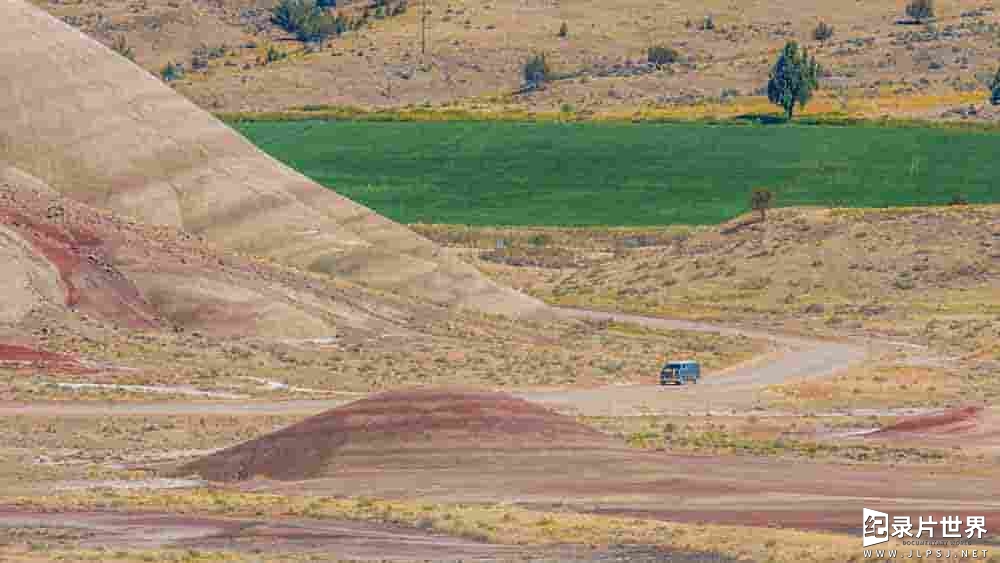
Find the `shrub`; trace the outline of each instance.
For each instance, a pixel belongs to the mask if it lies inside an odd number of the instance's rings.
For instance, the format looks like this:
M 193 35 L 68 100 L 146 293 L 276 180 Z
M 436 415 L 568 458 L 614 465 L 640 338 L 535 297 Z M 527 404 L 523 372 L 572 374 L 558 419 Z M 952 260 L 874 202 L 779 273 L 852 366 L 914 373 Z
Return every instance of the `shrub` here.
M 169 82 L 183 78 L 184 74 L 184 69 L 182 64 L 170 62 L 160 72 L 161 77 L 164 81 Z
M 711 15 L 707 15 L 704 19 L 701 25 L 702 30 L 710 31 L 715 29 L 714 19 Z
M 269 45 L 266 52 L 265 57 L 265 64 L 267 64 L 281 60 L 287 57 L 287 55 L 285 52 L 278 49 L 274 45 Z
M 282 0 L 271 10 L 271 22 L 289 32 L 294 33 L 302 23 L 316 7 L 316 5 L 306 0 Z
M 523 74 L 525 82 L 530 85 L 539 85 L 545 82 L 549 77 L 551 72 L 544 54 L 534 54 L 526 61 L 523 67 Z
M 563 22 L 560 27 L 558 34 L 558 36 L 562 38 L 566 38 L 568 35 L 568 26 L 566 22 Z
M 826 23 L 821 21 L 813 31 L 813 36 L 815 40 L 821 41 L 825 41 L 833 37 L 834 32 L 834 28 Z
M 754 188 L 751 192 L 750 201 L 752 209 L 760 214 L 761 221 L 766 220 L 766 212 L 772 205 L 774 198 L 773 194 L 769 189 L 763 188 Z
M 991 93 L 990 101 L 992 105 L 1000 105 L 1000 68 L 998 68 L 997 72 L 992 81 L 990 85 Z
M 114 38 L 111 48 L 120 55 L 134 62 L 135 59 L 133 50 L 128 43 L 125 35 L 119 35 Z
M 190 65 L 193 71 L 199 71 L 206 70 L 209 65 L 208 60 L 204 57 L 198 56 L 196 55 L 192 57 Z
M 952 206 L 957 206 L 968 205 L 968 201 L 967 197 L 963 194 L 954 194 L 948 204 Z
M 281 0 L 272 10 L 272 22 L 276 25 L 295 35 L 298 40 L 305 42 L 320 42 L 334 35 L 338 35 L 346 29 L 342 17 L 333 17 L 325 10 L 326 6 L 335 6 L 335 2 L 320 0 Z
M 906 15 L 918 21 L 921 21 L 935 17 L 934 0 L 911 0 L 906 7 Z
M 672 48 L 664 46 L 652 46 L 647 49 L 647 58 L 648 62 L 659 66 L 671 64 L 678 61 L 680 57 L 679 52 Z

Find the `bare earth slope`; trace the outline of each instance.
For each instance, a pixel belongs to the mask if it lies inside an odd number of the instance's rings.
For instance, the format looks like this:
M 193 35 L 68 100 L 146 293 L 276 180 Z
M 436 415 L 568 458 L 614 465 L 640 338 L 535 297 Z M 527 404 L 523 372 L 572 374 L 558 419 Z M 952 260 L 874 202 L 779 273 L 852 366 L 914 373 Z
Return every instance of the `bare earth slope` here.
M 0 1 L 0 17 L 4 22 L 0 56 L 0 158 L 65 194 L 84 203 L 134 216 L 141 221 L 183 229 L 242 252 L 267 256 L 296 267 L 342 276 L 374 286 L 426 297 L 441 303 L 476 306 L 492 311 L 514 313 L 534 310 L 537 302 L 484 279 L 473 268 L 439 255 L 437 246 L 404 228 L 316 184 L 262 153 L 233 131 L 124 58 L 58 20 L 20 0 Z

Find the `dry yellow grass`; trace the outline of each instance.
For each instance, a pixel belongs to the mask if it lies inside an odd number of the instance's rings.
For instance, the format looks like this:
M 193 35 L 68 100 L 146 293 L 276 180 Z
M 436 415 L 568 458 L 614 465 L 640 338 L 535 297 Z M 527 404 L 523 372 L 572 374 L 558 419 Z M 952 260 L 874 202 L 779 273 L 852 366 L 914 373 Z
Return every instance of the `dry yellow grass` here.
M 500 543 L 534 546 L 582 543 L 596 546 L 627 543 L 654 545 L 687 551 L 715 552 L 746 560 L 782 562 L 805 561 L 840 563 L 863 560 L 858 539 L 850 536 L 767 528 L 669 523 L 649 520 L 570 513 L 548 513 L 501 505 L 447 505 L 354 498 L 296 497 L 217 490 L 204 490 L 178 493 L 143 493 L 109 492 L 65 494 L 39 498 L 7 499 L 22 508 L 154 510 L 186 514 L 215 514 L 280 517 L 341 518 L 421 526 L 445 533 L 477 538 Z
M 766 394 L 772 398 L 771 405 L 777 408 L 808 412 L 825 411 L 833 409 L 872 408 L 887 408 L 917 406 L 942 406 L 953 404 L 962 399 L 977 399 L 983 396 L 982 389 L 972 389 L 967 377 L 968 369 L 944 368 L 936 366 L 921 367 L 913 366 L 861 366 L 827 379 L 788 383 L 770 387 Z

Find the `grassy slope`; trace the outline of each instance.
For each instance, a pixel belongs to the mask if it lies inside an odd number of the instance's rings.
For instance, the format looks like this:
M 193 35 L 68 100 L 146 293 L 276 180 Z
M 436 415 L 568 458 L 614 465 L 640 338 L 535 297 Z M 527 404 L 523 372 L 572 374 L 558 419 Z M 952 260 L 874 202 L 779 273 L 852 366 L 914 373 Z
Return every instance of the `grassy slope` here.
M 911 128 L 788 126 L 731 127 L 679 124 L 665 125 L 461 122 L 411 123 L 319 122 L 246 122 L 238 128 L 263 149 L 324 184 L 398 221 L 491 225 L 603 225 L 708 224 L 724 221 L 746 210 L 748 191 L 762 185 L 776 190 L 779 205 L 841 205 L 871 207 L 946 203 L 956 194 L 963 194 L 972 202 L 1000 202 L 995 153 L 1000 145 L 1000 136 L 990 133 Z

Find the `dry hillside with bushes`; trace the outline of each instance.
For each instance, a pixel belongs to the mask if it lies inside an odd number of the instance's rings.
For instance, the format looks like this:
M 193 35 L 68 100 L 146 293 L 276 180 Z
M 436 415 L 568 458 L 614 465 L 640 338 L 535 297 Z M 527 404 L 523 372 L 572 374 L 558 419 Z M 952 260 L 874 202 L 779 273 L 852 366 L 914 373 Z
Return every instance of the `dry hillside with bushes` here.
M 187 71 L 172 84 L 204 108 L 228 111 L 256 111 L 320 105 L 397 107 L 424 103 L 619 113 L 652 106 L 688 115 L 753 113 L 770 110 L 762 91 L 776 54 L 788 39 L 804 43 L 824 66 L 823 94 L 814 101 L 812 111 L 874 116 L 886 115 L 979 120 L 995 118 L 987 89 L 1000 57 L 1000 14 L 981 0 L 936 1 L 933 17 L 917 21 L 906 15 L 906 2 L 857 2 L 834 6 L 827 3 L 782 1 L 756 4 L 675 0 L 653 4 L 629 0 L 623 3 L 480 0 L 458 3 L 436 0 L 427 1 L 426 52 L 421 52 L 421 17 L 416 3 L 399 8 L 393 3 L 342 2 L 329 13 L 343 16 L 347 32 L 308 45 L 270 21 L 275 0 L 153 0 L 92 3 L 35 0 L 36 4 L 110 46 L 124 40 L 138 64 L 157 74 L 170 62 Z M 519 96 L 525 62 L 535 53 L 544 53 L 551 71 L 547 88 Z
M 557 304 L 701 319 L 734 319 L 836 334 L 875 334 L 996 357 L 1000 327 L 1000 206 L 961 206 L 885 209 L 819 209 L 791 208 L 772 210 L 763 223 L 754 214 L 720 226 L 703 228 L 568 230 L 553 229 L 521 230 L 417 226 L 417 230 L 438 241 L 458 247 L 477 247 L 481 268 L 501 280 Z M 495 248 L 497 239 L 506 241 L 503 249 Z

